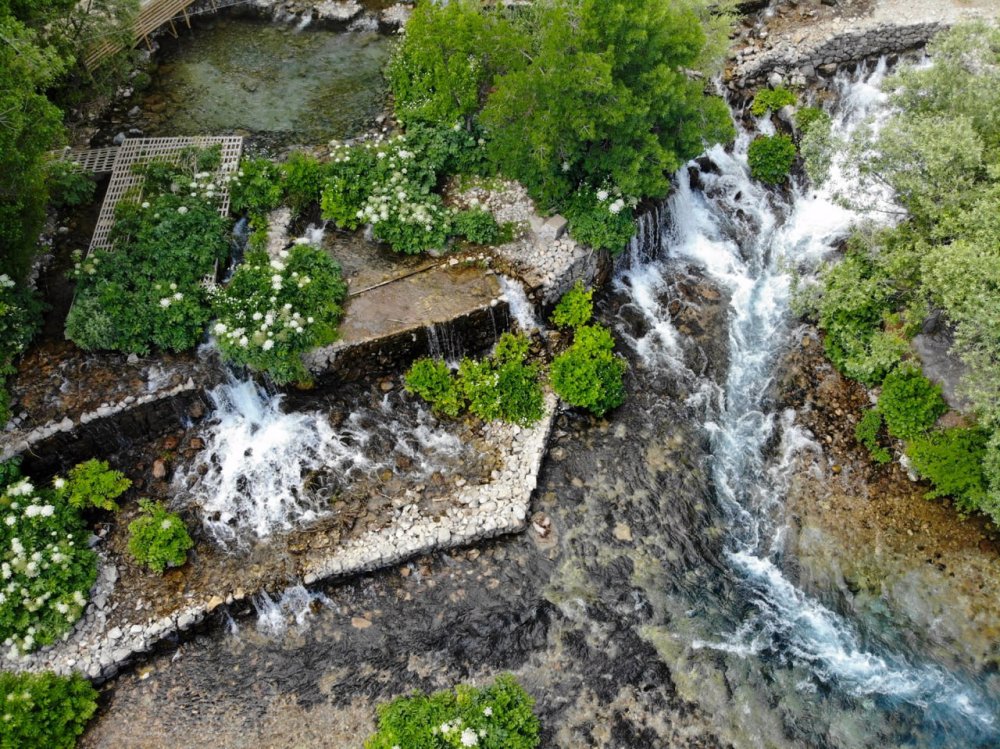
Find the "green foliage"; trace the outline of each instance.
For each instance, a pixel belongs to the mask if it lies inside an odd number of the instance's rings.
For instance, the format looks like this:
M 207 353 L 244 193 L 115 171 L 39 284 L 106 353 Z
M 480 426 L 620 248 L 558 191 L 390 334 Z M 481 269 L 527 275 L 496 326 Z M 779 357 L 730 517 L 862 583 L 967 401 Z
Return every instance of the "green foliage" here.
M 613 353 L 614 341 L 610 331 L 599 325 L 585 325 L 575 329 L 573 345 L 553 360 L 551 370 L 551 382 L 557 394 L 564 400 L 574 406 L 585 408 L 597 416 L 601 416 L 622 404 L 625 398 L 623 376 L 628 366 L 623 358 Z
M 227 360 L 268 374 L 275 383 L 309 382 L 311 378 L 302 360 L 304 353 L 335 340 L 347 291 L 339 265 L 321 249 L 299 243 L 287 251 L 282 251 L 279 259 L 271 260 L 266 252 L 250 251 L 236 270 L 229 284 L 213 296 L 213 311 L 218 320 L 212 328 L 223 356 Z
M 326 175 L 325 165 L 320 163 L 316 158 L 300 152 L 294 152 L 282 166 L 284 193 L 294 215 L 300 215 L 311 205 L 320 201 Z
M 593 290 L 584 287 L 582 281 L 577 281 L 573 288 L 564 294 L 554 309 L 550 319 L 556 326 L 564 328 L 577 328 L 589 322 L 593 316 Z
M 877 409 L 883 417 L 890 434 L 901 439 L 912 439 L 928 432 L 940 416 L 947 412 L 948 407 L 941 394 L 941 388 L 924 377 L 919 368 L 912 365 L 903 365 L 888 374 L 883 383 Z
M 86 679 L 78 674 L 66 677 L 49 672 L 35 673 L 0 672 L 0 749 L 27 749 L 31 747 L 50 749 L 72 749 L 97 709 L 97 692 Z
M 0 591 L 0 640 L 16 651 L 29 652 L 40 646 L 51 644 L 69 630 L 83 612 L 91 588 L 96 578 L 96 554 L 89 549 L 87 532 L 78 509 L 67 502 L 64 495 L 65 479 L 57 478 L 52 489 L 35 487 L 28 479 L 21 479 L 5 487 L 0 498 L 0 575 L 4 583 Z
M 219 182 L 227 177 L 197 170 L 197 158 L 183 168 L 157 163 L 146 166 L 147 182 L 143 202 L 123 201 L 116 207 L 116 220 L 112 231 L 113 251 L 97 250 L 77 262 L 72 276 L 77 279 L 77 297 L 66 321 L 66 336 L 86 350 L 109 349 L 146 354 L 154 347 L 178 352 L 192 347 L 201 340 L 210 312 L 204 280 L 215 273 L 215 264 L 228 254 L 228 222 L 219 215 L 217 206 L 220 196 Z M 183 185 L 183 193 L 171 191 L 170 185 Z
M 595 249 L 606 249 L 616 254 L 624 250 L 635 231 L 633 216 L 634 200 L 621 197 L 619 191 L 606 189 L 594 190 L 584 187 L 575 192 L 565 204 L 563 210 L 568 221 L 571 235 L 579 242 Z
M 0 4 L 0 144 L 0 229 L 0 272 L 19 282 L 26 275 L 37 250 L 37 241 L 43 225 L 48 194 L 46 179 L 46 156 L 48 151 L 60 145 L 65 136 L 60 111 L 44 94 L 68 67 L 67 60 L 38 32 L 49 19 L 35 16 L 31 5 L 10 7 L 9 3 Z
M 78 170 L 68 163 L 61 161 L 52 161 L 47 168 L 47 177 L 50 201 L 55 207 L 75 207 L 91 201 L 95 195 L 96 184 L 90 176 Z
M 828 129 L 832 124 L 832 120 L 829 114 L 817 107 L 802 107 L 795 112 L 795 120 L 796 126 L 801 136 L 805 136 L 815 127 L 824 127 Z
M 10 416 L 7 395 L 4 385 L 7 378 L 16 372 L 15 363 L 40 327 L 41 317 L 41 306 L 36 297 L 28 289 L 18 286 L 7 274 L 0 274 L 0 425 L 6 424 Z
M 455 377 L 445 362 L 428 358 L 416 360 L 405 376 L 406 390 L 417 395 L 429 403 L 435 412 L 456 418 L 466 406 L 457 385 Z
M 543 416 L 544 406 L 539 365 L 526 363 L 530 345 L 526 336 L 506 333 L 500 337 L 491 356 L 478 361 L 467 358 L 461 361 L 457 379 L 444 362 L 425 358 L 416 362 L 406 376 L 407 390 L 416 394 L 431 404 L 435 411 L 454 417 L 466 409 L 485 421 L 500 420 L 526 426 L 538 421 Z
M 761 89 L 754 97 L 751 107 L 751 112 L 755 117 L 760 117 L 766 114 L 770 111 L 778 111 L 783 107 L 789 105 L 793 106 L 797 103 L 797 99 L 796 95 L 787 89 L 779 86 L 773 89 Z
M 118 510 L 118 506 L 114 500 L 126 491 L 131 485 L 131 481 L 118 471 L 111 470 L 107 461 L 92 459 L 78 465 L 71 469 L 66 480 L 58 489 L 62 498 L 71 506 L 80 510 L 96 508 L 112 511 Z
M 863 416 L 856 426 L 855 431 L 855 437 L 858 442 L 866 447 L 873 461 L 879 464 L 884 464 L 890 462 L 892 457 L 890 452 L 883 446 L 879 442 L 878 436 L 883 424 L 882 414 L 876 409 L 869 409 Z
M 954 428 L 914 438 L 907 444 L 906 453 L 916 471 L 935 486 L 927 498 L 951 497 L 961 514 L 968 514 L 983 508 L 988 499 L 983 467 L 987 441 L 987 435 L 979 428 Z
M 502 675 L 490 686 L 481 688 L 459 685 L 452 691 L 443 691 L 428 696 L 420 693 L 400 698 L 378 708 L 378 731 L 364 743 L 365 749 L 392 749 L 396 747 L 411 749 L 465 749 L 470 746 L 486 749 L 533 749 L 540 744 L 540 724 L 533 711 L 534 699 L 509 675 Z
M 467 358 L 462 361 L 459 368 L 457 386 L 467 403 L 470 411 L 485 421 L 499 419 L 524 426 L 537 422 L 543 415 L 544 406 L 540 380 L 540 367 L 525 362 L 530 344 L 525 336 L 506 333 L 500 337 L 492 356 L 477 362 Z
M 142 514 L 129 524 L 128 551 L 135 560 L 161 575 L 167 567 L 177 567 L 186 563 L 187 553 L 194 545 L 182 519 L 175 513 L 168 512 L 161 503 L 143 499 L 139 502 Z
M 464 237 L 470 242 L 481 245 L 493 245 L 498 243 L 502 235 L 501 228 L 491 213 L 480 208 L 458 211 L 453 218 L 453 229 L 456 234 Z
M 265 214 L 279 206 L 283 197 L 281 166 L 265 158 L 252 158 L 241 161 L 237 180 L 230 184 L 231 209 L 236 212 L 247 212 L 251 214 Z
M 387 75 L 394 97 L 396 115 L 408 126 L 420 122 L 436 124 L 469 120 L 480 108 L 495 76 L 513 67 L 523 67 L 521 50 L 528 44 L 522 32 L 499 10 L 484 10 L 478 0 L 455 0 L 446 4 L 423 2 L 418 4 L 406 27 L 406 34 L 388 66 Z
M 22 475 L 20 467 L 21 461 L 21 456 L 16 456 L 0 463 L 0 492 L 6 489 L 6 487 L 16 482 L 21 479 Z
M 364 218 L 363 209 L 371 191 L 372 176 L 376 171 L 377 160 L 376 153 L 370 144 L 361 144 L 357 146 L 335 145 L 331 154 L 326 183 L 323 189 L 321 199 L 321 208 L 323 217 L 334 221 L 339 227 L 354 230 L 362 224 Z
M 712 16 L 709 2 L 670 3 L 634 0 L 611 3 L 594 0 L 550 0 L 524 9 L 522 26 L 529 34 L 520 65 L 495 78 L 481 115 L 491 156 L 506 175 L 522 182 L 543 205 L 550 206 L 567 198 L 580 185 L 614 184 L 624 195 L 660 197 L 669 191 L 669 175 L 712 143 L 729 141 L 734 130 L 724 101 L 705 95 L 704 82 L 689 75 L 691 69 L 714 67 L 703 54 L 708 48 L 717 49 L 715 37 L 726 33 L 717 24 L 704 22 Z
M 818 325 L 825 332 L 824 344 L 826 353 L 837 368 L 846 375 L 870 385 L 878 384 L 898 361 L 905 350 L 905 342 L 882 335 L 879 326 L 892 307 L 895 299 L 895 292 L 884 275 L 867 256 L 859 252 L 851 252 L 841 261 L 821 271 L 822 292 L 817 303 Z
M 785 135 L 759 137 L 750 144 L 747 156 L 752 176 L 765 184 L 776 185 L 782 184 L 787 181 L 796 157 L 796 149 L 794 143 L 790 137 Z

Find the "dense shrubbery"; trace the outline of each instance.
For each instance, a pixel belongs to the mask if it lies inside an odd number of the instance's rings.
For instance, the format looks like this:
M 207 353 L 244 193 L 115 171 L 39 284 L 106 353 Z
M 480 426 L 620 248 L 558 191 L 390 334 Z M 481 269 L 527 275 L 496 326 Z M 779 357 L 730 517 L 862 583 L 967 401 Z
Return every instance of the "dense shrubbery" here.
M 224 358 L 268 375 L 277 383 L 308 382 L 311 378 L 302 360 L 304 352 L 334 341 L 347 289 L 338 264 L 321 249 L 298 243 L 287 251 L 282 251 L 279 259 L 271 260 L 265 252 L 251 251 L 237 268 L 229 284 L 215 293 L 213 300 L 213 309 L 218 319 L 212 329 Z
M 935 486 L 927 498 L 951 497 L 961 513 L 966 514 L 982 509 L 988 498 L 983 466 L 987 440 L 987 435 L 979 428 L 953 428 L 913 438 L 907 445 L 906 453 L 916 471 Z
M 479 689 L 459 684 L 454 691 L 443 691 L 428 696 L 418 693 L 397 699 L 378 708 L 378 731 L 365 741 L 365 749 L 466 749 L 473 746 L 482 749 L 533 749 L 540 744 L 540 724 L 533 711 L 534 701 L 512 676 L 502 675 L 490 686 Z
M 444 361 L 424 358 L 415 362 L 405 376 L 406 390 L 417 395 L 430 404 L 434 412 L 453 417 L 458 416 L 464 407 L 464 400 L 453 373 Z
M 766 184 L 777 185 L 787 182 L 797 154 L 794 142 L 788 135 L 760 136 L 750 144 L 747 155 L 752 177 Z
M 96 578 L 96 556 L 87 543 L 89 535 L 78 508 L 114 506 L 113 500 L 127 488 L 128 482 L 118 474 L 95 462 L 74 470 L 69 480 L 56 478 L 51 488 L 36 487 L 27 479 L 21 478 L 4 487 L 0 502 L 0 640 L 12 650 L 26 652 L 53 642 L 67 631 L 83 612 L 90 589 Z
M 947 411 L 948 407 L 941 394 L 941 388 L 928 380 L 916 366 L 905 365 L 898 368 L 888 374 L 883 382 L 882 389 L 878 404 L 878 410 L 884 418 L 888 430 L 891 435 L 903 439 L 911 439 L 919 436 L 930 430 L 939 417 Z
M 633 201 L 595 201 L 596 185 L 612 185 L 619 196 L 661 197 L 669 190 L 669 174 L 712 143 L 730 139 L 734 132 L 723 101 L 705 95 L 703 84 L 688 74 L 691 69 L 713 70 L 725 45 L 726 3 L 695 2 L 674 4 L 635 0 L 613 4 L 546 0 L 516 9 L 484 9 L 481 3 L 467 0 L 445 4 L 420 3 L 388 73 L 400 118 L 410 127 L 419 122 L 441 127 L 459 121 L 459 129 L 482 130 L 482 149 L 505 175 L 523 182 L 544 209 L 560 210 L 569 217 L 573 237 L 594 246 L 620 251 L 630 236 Z
M 90 175 L 80 171 L 67 162 L 55 161 L 48 165 L 47 172 L 48 187 L 50 195 L 50 202 L 57 207 L 75 207 L 91 201 L 96 190 L 96 183 Z
M 553 388 L 561 398 L 574 406 L 585 408 L 600 417 L 622 404 L 625 398 L 623 376 L 627 368 L 625 360 L 613 352 L 614 340 L 609 330 L 599 325 L 582 325 L 575 330 L 573 343 L 568 349 L 553 360 L 551 368 L 551 380 Z
M 770 111 L 779 111 L 782 107 L 790 105 L 794 106 L 797 102 L 797 96 L 787 89 L 779 86 L 773 89 L 761 89 L 755 96 L 751 105 L 751 111 L 754 116 L 760 117 L 766 114 Z
M 406 375 L 406 389 L 428 401 L 437 412 L 455 417 L 465 408 L 485 421 L 498 419 L 525 426 L 538 421 L 543 414 L 544 407 L 540 379 L 540 366 L 527 363 L 529 340 L 524 336 L 505 333 L 500 338 L 491 356 L 478 361 L 467 358 L 462 361 L 457 376 L 443 362 L 426 359 L 417 360 Z
M 0 749 L 73 749 L 78 738 L 97 709 L 97 692 L 86 679 L 79 675 L 66 677 L 47 672 L 37 674 L 0 672 Z
M 265 158 L 243 159 L 237 176 L 239 180 L 230 185 L 231 209 L 237 212 L 248 212 L 251 216 L 265 214 L 279 206 L 284 196 L 281 184 L 281 166 Z
M 831 116 L 818 107 L 802 107 L 796 111 L 795 116 L 796 127 L 802 137 L 808 135 L 814 128 L 821 127 L 829 127 L 832 123 Z
M 114 250 L 96 250 L 76 263 L 77 298 L 66 320 L 66 336 L 85 349 L 110 349 L 145 354 L 153 348 L 180 351 L 198 344 L 210 315 L 205 279 L 214 275 L 216 263 L 226 257 L 228 250 L 228 221 L 219 215 L 217 207 L 223 181 L 230 182 L 230 177 L 202 170 L 218 153 L 192 153 L 182 166 L 154 162 L 145 166 L 146 182 L 143 202 L 123 201 L 118 204 L 112 235 Z
M 884 423 L 881 413 L 876 409 L 870 409 L 864 414 L 855 427 L 855 438 L 861 444 L 866 447 L 871 457 L 876 463 L 883 464 L 890 462 L 892 458 L 891 454 L 879 441 L 879 434 Z
M 501 228 L 491 213 L 480 208 L 475 208 L 457 212 L 453 219 L 453 226 L 456 234 L 475 244 L 486 245 L 493 245 L 500 241 L 502 234 Z
M 6 274 L 0 274 L 0 426 L 6 423 L 10 416 L 7 391 L 5 385 L 6 379 L 16 372 L 15 363 L 40 326 L 40 305 L 34 295 L 20 287 Z
M 593 316 L 593 290 L 585 288 L 582 281 L 577 281 L 573 288 L 562 297 L 554 309 L 550 319 L 558 327 L 577 328 L 589 322 Z
M 139 503 L 142 512 L 139 517 L 129 524 L 128 551 L 136 561 L 161 574 L 168 567 L 176 567 L 185 564 L 188 550 L 194 545 L 183 521 L 176 513 L 168 512 L 161 503 L 142 498 Z
M 906 221 L 878 232 L 856 231 L 848 257 L 823 274 L 818 316 L 832 360 L 844 373 L 873 385 L 888 373 L 880 408 L 892 433 L 912 439 L 906 450 L 918 471 L 935 483 L 935 495 L 952 493 L 962 511 L 982 510 L 1000 524 L 1000 326 L 996 312 L 1000 307 L 1000 171 L 996 167 L 1000 152 L 1000 29 L 975 23 L 944 32 L 930 43 L 931 66 L 905 66 L 885 83 L 896 110 L 880 128 L 861 128 L 849 143 L 839 143 L 824 133 L 805 160 L 823 166 L 833 150 L 848 148 L 851 156 L 844 165 L 877 191 L 887 186 L 907 213 Z M 953 353 L 962 359 L 967 368 L 961 387 L 972 403 L 984 434 L 966 431 L 920 433 L 942 408 L 940 397 L 901 373 L 897 384 L 889 373 L 906 354 L 908 337 L 916 333 L 928 309 L 937 310 L 954 335 Z M 803 152 L 807 141 L 825 129 L 813 123 L 803 139 Z M 902 424 L 893 424 L 893 400 L 903 411 Z M 869 198 L 863 193 L 852 200 L 862 208 Z M 964 473 L 969 485 L 957 479 Z

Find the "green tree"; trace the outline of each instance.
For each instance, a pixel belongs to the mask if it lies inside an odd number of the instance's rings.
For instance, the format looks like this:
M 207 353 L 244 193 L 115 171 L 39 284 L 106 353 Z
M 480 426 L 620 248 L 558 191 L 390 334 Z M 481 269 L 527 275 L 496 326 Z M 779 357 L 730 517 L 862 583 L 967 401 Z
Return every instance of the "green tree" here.
M 498 77 L 481 115 L 493 157 L 509 175 L 525 183 L 539 199 L 549 203 L 568 197 L 580 183 L 599 185 L 609 181 L 627 196 L 662 197 L 669 190 L 669 175 L 708 145 L 730 139 L 734 133 L 726 106 L 720 99 L 704 95 L 704 82 L 690 75 L 690 69 L 705 65 L 704 51 L 713 45 L 703 24 L 709 4 L 700 0 L 679 3 L 650 0 L 542 0 L 528 10 L 535 33 L 526 54 L 531 64 Z

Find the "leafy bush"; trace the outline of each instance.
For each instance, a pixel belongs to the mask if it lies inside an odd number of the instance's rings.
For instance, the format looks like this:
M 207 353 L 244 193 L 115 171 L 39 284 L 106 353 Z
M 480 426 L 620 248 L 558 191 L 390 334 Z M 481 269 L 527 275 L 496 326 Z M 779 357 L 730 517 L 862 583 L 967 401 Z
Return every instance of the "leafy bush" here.
M 797 103 L 797 99 L 796 95 L 787 89 L 779 86 L 773 89 L 761 89 L 755 96 L 751 106 L 751 112 L 755 117 L 760 117 L 766 114 L 770 111 L 778 111 L 783 107 L 789 105 L 793 106 Z
M 795 116 L 795 120 L 796 126 L 801 136 L 805 136 L 816 126 L 829 128 L 832 123 L 831 116 L 821 109 L 816 107 L 804 107 L 797 110 Z
M 0 274 L 0 426 L 6 423 L 10 416 L 5 384 L 6 378 L 16 372 L 15 363 L 40 327 L 40 304 L 34 295 L 28 290 L 19 288 L 7 274 Z
M 16 456 L 0 463 L 0 492 L 6 489 L 6 487 L 16 482 L 22 478 L 22 474 L 20 468 L 21 460 L 21 456 Z
M 96 183 L 89 175 L 80 171 L 67 162 L 55 161 L 48 164 L 47 175 L 50 201 L 56 208 L 67 207 L 76 207 L 92 200 L 96 190 Z
M 556 326 L 566 328 L 577 328 L 589 322 L 593 316 L 593 290 L 585 288 L 582 281 L 577 281 L 573 288 L 564 294 L 554 309 L 550 319 Z
M 231 207 L 234 212 L 248 212 L 252 214 L 264 214 L 279 206 L 283 197 L 281 166 L 265 158 L 243 159 L 237 175 L 238 179 L 232 182 L 230 188 Z
M 446 245 L 451 228 L 448 212 L 438 194 L 425 192 L 407 178 L 392 176 L 388 182 L 377 185 L 368 199 L 363 210 L 365 219 L 371 224 L 374 238 L 389 244 L 393 250 L 407 254 L 418 254 L 427 250 L 442 249 Z
M 0 576 L 4 584 L 0 588 L 0 640 L 13 651 L 29 652 L 40 646 L 53 643 L 68 630 L 82 614 L 91 588 L 96 578 L 96 554 L 89 549 L 87 532 L 78 509 L 69 504 L 61 490 L 65 485 L 64 480 L 56 478 L 54 489 L 36 487 L 26 478 L 4 487 L 0 502 Z
M 501 228 L 491 213 L 482 209 L 476 208 L 457 212 L 453 218 L 453 229 L 456 234 L 464 237 L 472 243 L 483 245 L 494 245 L 500 240 L 502 233 Z
M 519 51 L 524 43 L 514 24 L 499 10 L 483 11 L 480 3 L 473 0 L 457 0 L 444 5 L 427 2 L 418 4 L 406 27 L 406 34 L 388 66 L 387 77 L 394 95 L 396 115 L 407 125 L 420 122 L 435 124 L 460 121 L 477 113 L 496 74 L 519 64 Z
M 927 498 L 951 497 L 961 513 L 967 514 L 982 508 L 986 502 L 987 496 L 983 465 L 986 450 L 987 436 L 980 428 L 954 428 L 913 438 L 907 445 L 906 453 L 916 471 L 934 485 L 934 489 L 928 493 Z
M 771 185 L 778 185 L 787 181 L 796 157 L 796 148 L 791 138 L 786 135 L 758 137 L 750 144 L 747 156 L 752 176 L 763 183 Z
M 312 204 L 320 202 L 326 174 L 325 165 L 320 163 L 316 158 L 300 152 L 293 152 L 282 166 L 284 194 L 294 214 L 299 215 Z
M 884 418 L 889 433 L 896 437 L 908 440 L 921 435 L 929 430 L 941 415 L 947 411 L 948 407 L 941 394 L 941 388 L 924 377 L 919 368 L 912 365 L 904 365 L 891 372 L 884 380 L 877 408 Z
M 571 405 L 587 409 L 597 416 L 601 416 L 622 404 L 625 398 L 623 375 L 627 368 L 625 360 L 613 353 L 614 341 L 610 331 L 599 325 L 583 325 L 575 331 L 573 344 L 553 360 L 551 370 L 552 385 L 558 395 Z
M 197 158 L 187 170 L 158 162 L 146 167 L 147 183 L 143 202 L 123 201 L 117 207 L 112 235 L 114 250 L 95 250 L 84 260 L 78 260 L 72 276 L 77 279 L 77 298 L 66 320 L 66 336 L 86 350 L 109 349 L 146 354 L 154 347 L 177 351 L 188 349 L 199 343 L 210 315 L 205 279 L 215 273 L 215 264 L 228 254 L 228 223 L 216 210 L 221 196 L 220 182 L 230 176 L 189 171 L 196 168 Z M 174 192 L 170 187 L 179 185 L 186 192 Z
M 506 333 L 500 337 L 491 356 L 478 361 L 467 358 L 461 361 L 457 379 L 444 362 L 425 359 L 417 361 L 406 376 L 407 390 L 418 395 L 430 403 L 435 410 L 446 415 L 456 416 L 466 408 L 485 421 L 500 420 L 526 426 L 538 421 L 544 413 L 544 401 L 540 381 L 540 369 L 538 365 L 526 363 L 530 345 L 526 336 Z
M 312 349 L 336 340 L 336 331 L 343 312 L 342 306 L 347 290 L 339 265 L 322 250 L 299 243 L 289 251 L 282 251 L 279 259 L 271 260 L 265 252 L 250 251 L 236 270 L 229 284 L 215 293 L 213 300 L 213 309 L 218 319 L 212 329 L 224 358 L 259 372 L 266 372 L 275 383 L 309 382 L 310 376 L 301 356 Z
M 529 341 L 525 336 L 506 333 L 500 337 L 492 356 L 477 362 L 467 358 L 460 363 L 458 378 L 458 388 L 468 402 L 468 409 L 485 421 L 499 419 L 524 426 L 534 423 L 542 417 L 544 408 L 542 391 L 539 379 L 540 371 L 539 366 L 525 363 L 529 347 Z
M 617 190 L 580 188 L 566 203 L 564 210 L 572 237 L 581 243 L 597 249 L 607 249 L 616 254 L 625 249 L 635 232 L 633 217 L 634 200 L 625 200 Z
M 850 252 L 840 263 L 829 266 L 821 272 L 821 295 L 817 304 L 818 325 L 825 332 L 824 345 L 827 355 L 839 371 L 868 385 L 877 385 L 899 360 L 905 350 L 905 343 L 888 337 L 877 337 L 883 319 L 892 308 L 895 300 L 895 292 L 882 272 L 876 268 L 867 256 L 859 252 Z
M 56 481 L 56 488 L 62 498 L 72 507 L 82 510 L 94 507 L 111 511 L 117 510 L 118 506 L 114 500 L 126 491 L 131 485 L 131 481 L 118 471 L 111 470 L 107 462 L 93 459 L 77 465 L 70 470 L 67 479 Z
M 0 749 L 27 749 L 31 747 L 50 749 L 72 749 L 97 709 L 97 692 L 86 679 L 78 674 L 66 677 L 49 672 L 37 673 L 22 673 L 0 672 L 0 719 L 3 729 L 0 733 Z
M 129 524 L 128 551 L 136 561 L 161 574 L 168 567 L 182 566 L 186 561 L 187 552 L 194 544 L 181 518 L 176 514 L 167 511 L 161 503 L 143 499 L 139 502 L 142 514 Z
M 892 457 L 890 452 L 879 443 L 878 436 L 883 424 L 883 417 L 877 409 L 869 409 L 855 426 L 855 437 L 858 442 L 866 447 L 873 461 L 880 464 L 890 463 Z
M 400 698 L 378 708 L 378 731 L 365 741 L 365 749 L 392 749 L 396 747 L 411 749 L 465 749 L 470 746 L 485 749 L 533 749 L 540 744 L 540 724 L 533 711 L 534 699 L 509 675 L 501 675 L 490 687 L 478 688 L 460 685 L 453 691 L 443 691 L 428 696 L 420 693 Z
M 423 358 L 415 362 L 405 376 L 406 390 L 417 395 L 429 403 L 434 411 L 452 417 L 458 416 L 465 404 L 453 374 L 445 362 L 428 358 Z
M 354 146 L 333 144 L 326 182 L 322 191 L 321 208 L 323 217 L 334 221 L 339 227 L 354 230 L 363 223 L 363 209 L 371 191 L 372 176 L 375 172 L 377 161 L 376 153 L 369 142 Z

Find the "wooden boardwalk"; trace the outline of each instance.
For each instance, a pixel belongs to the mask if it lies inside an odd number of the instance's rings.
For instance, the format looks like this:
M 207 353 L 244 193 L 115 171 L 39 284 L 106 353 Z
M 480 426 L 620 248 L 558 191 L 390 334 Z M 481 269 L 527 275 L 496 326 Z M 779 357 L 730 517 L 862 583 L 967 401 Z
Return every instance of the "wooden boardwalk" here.
M 252 0 L 208 0 L 208 5 L 196 11 L 189 9 L 200 0 L 147 0 L 141 6 L 133 27 L 133 45 L 143 41 L 152 50 L 151 35 L 159 28 L 166 26 L 175 39 L 178 35 L 177 25 L 182 22 L 191 29 L 191 17 L 198 14 L 216 11 L 223 8 L 246 4 Z M 123 47 L 116 39 L 106 39 L 95 44 L 89 48 L 83 58 L 85 66 L 90 70 L 97 68 L 105 58 L 119 51 Z

